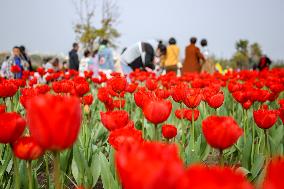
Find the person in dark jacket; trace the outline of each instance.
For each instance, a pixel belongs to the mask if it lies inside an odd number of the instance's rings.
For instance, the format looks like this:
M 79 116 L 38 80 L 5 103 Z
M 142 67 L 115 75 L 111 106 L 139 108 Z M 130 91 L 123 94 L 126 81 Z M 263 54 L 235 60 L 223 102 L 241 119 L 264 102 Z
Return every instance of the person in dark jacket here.
M 78 53 L 79 47 L 78 43 L 73 43 L 73 48 L 69 53 L 69 67 L 70 71 L 72 69 L 78 71 L 79 69 L 79 60 Z
M 271 58 L 269 58 L 265 55 L 261 57 L 258 65 L 258 69 L 261 71 L 264 70 L 269 69 L 270 64 L 272 63 L 270 59 Z
M 29 71 L 33 71 L 32 64 L 31 60 L 26 51 L 25 45 L 24 47 L 23 45 L 19 47 L 20 51 L 21 51 L 21 55 L 22 59 L 28 63 L 28 69 Z
M 125 50 L 124 51 L 121 56 L 121 66 L 124 73 L 125 74 L 127 74 L 136 69 L 147 70 L 153 70 L 155 69 L 154 60 L 155 55 L 155 51 L 157 48 L 158 43 L 152 44 L 148 42 L 139 42 L 129 47 Z

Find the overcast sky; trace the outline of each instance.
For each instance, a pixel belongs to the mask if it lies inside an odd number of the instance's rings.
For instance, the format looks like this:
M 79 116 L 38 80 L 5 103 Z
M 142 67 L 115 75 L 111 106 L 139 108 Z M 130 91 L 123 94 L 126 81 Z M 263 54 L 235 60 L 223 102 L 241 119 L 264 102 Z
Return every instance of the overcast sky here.
M 249 39 L 250 42 L 259 42 L 263 48 L 264 52 L 274 59 L 284 59 L 284 0 L 118 0 L 118 4 L 120 8 L 120 21 L 118 28 L 122 35 L 118 42 L 121 47 L 127 46 L 140 40 L 144 40 L 156 38 L 161 38 L 166 40 L 173 35 L 177 40 L 183 51 L 191 36 L 196 36 L 200 39 L 207 38 L 209 42 L 209 48 L 211 52 L 218 56 L 227 57 L 231 56 L 234 51 L 234 45 L 236 40 L 241 39 Z M 8 51 L 15 45 L 25 44 L 30 52 L 57 53 L 67 53 L 72 43 L 75 39 L 75 35 L 73 31 L 73 26 L 76 21 L 76 16 L 74 7 L 71 0 L 1 0 L 0 9 L 0 51 Z

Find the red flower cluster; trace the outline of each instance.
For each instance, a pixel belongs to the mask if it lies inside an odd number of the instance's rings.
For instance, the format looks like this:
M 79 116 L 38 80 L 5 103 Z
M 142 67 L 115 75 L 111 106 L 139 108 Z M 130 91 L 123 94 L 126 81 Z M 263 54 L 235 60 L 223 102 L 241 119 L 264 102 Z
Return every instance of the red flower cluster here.
M 117 151 L 115 156 L 117 171 L 124 189 L 161 189 L 189 189 L 187 188 L 198 189 L 253 189 L 253 186 L 248 181 L 243 174 L 235 172 L 232 168 L 212 166 L 214 167 L 208 167 L 204 165 L 193 165 L 185 169 L 180 158 L 178 156 L 177 147 L 174 145 L 168 145 L 157 143 L 153 143 L 145 142 L 144 144 L 132 146 L 132 147 L 123 148 Z

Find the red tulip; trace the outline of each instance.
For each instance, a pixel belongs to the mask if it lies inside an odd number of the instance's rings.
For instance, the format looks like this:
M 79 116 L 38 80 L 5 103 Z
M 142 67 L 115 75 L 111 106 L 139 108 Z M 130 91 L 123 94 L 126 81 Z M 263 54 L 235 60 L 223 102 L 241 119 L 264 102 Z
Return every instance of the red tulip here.
M 76 140 L 80 129 L 81 120 L 82 120 L 80 101 L 78 98 L 74 97 L 58 96 L 46 95 L 42 95 L 33 98 L 30 100 L 27 109 L 27 119 L 28 119 L 31 136 L 35 139 L 38 144 L 47 150 L 55 151 L 59 151 L 71 147 Z
M 38 95 L 39 95 L 38 92 L 39 91 L 34 88 L 23 88 L 21 91 L 22 95 L 20 97 L 20 102 L 24 108 L 26 108 L 29 101 L 29 100 Z
M 222 105 L 224 101 L 224 96 L 223 92 L 220 92 L 220 93 L 213 95 L 206 99 L 207 102 L 210 107 L 216 109 L 222 106 Z
M 232 92 L 233 97 L 236 101 L 240 103 L 244 103 L 249 100 L 246 92 L 244 91 L 237 91 L 233 93 Z
M 143 108 L 144 105 L 147 100 L 152 98 L 154 97 L 153 94 L 145 90 L 145 88 L 141 88 L 139 89 L 138 90 L 138 91 L 134 93 L 134 98 L 135 102 L 138 107 Z
M 34 77 L 30 79 L 29 82 L 29 86 L 32 87 L 38 83 L 38 79 L 35 77 Z
M 283 125 L 284 123 L 284 107 L 282 107 L 278 110 L 279 116 L 280 120 L 281 119 Z
M 119 94 L 125 91 L 127 87 L 127 81 L 125 77 L 120 77 L 121 76 L 117 77 L 114 77 L 110 79 L 107 83 L 108 87 L 116 93 Z
M 11 68 L 11 72 L 13 73 L 17 73 L 21 72 L 21 68 L 17 65 L 12 65 Z
M 215 116 L 211 116 L 202 121 L 202 128 L 203 134 L 208 144 L 215 148 L 222 150 L 228 148 L 234 144 L 243 133 L 243 131 L 238 125 L 234 119 L 230 117 L 226 117 L 220 116 L 221 117 Z
M 44 151 L 32 137 L 21 137 L 23 138 L 19 138 L 13 145 L 13 151 L 16 157 L 23 160 L 33 160 L 37 159 L 41 156 L 43 155 Z
M 194 119 L 194 121 L 197 121 L 198 117 L 199 117 L 200 113 L 198 109 L 193 109 L 195 110 L 186 110 L 184 116 L 185 114 L 185 118 L 189 121 L 192 122 L 193 120 L 191 119 Z
M 147 86 L 148 90 L 153 91 L 156 89 L 157 89 L 158 85 L 158 81 L 154 78 L 148 78 L 146 81 L 146 88 Z
M 278 158 L 274 158 L 269 164 L 267 168 L 266 175 L 264 180 L 262 189 L 282 189 L 284 185 L 283 175 L 284 165 L 284 158 L 282 157 L 276 157 Z
M 226 167 L 218 167 L 216 166 L 210 167 L 203 165 L 191 165 L 187 170 L 185 174 L 181 178 L 178 183 L 176 188 L 179 189 L 235 189 L 252 189 L 254 188 L 246 178 L 243 174 L 236 172 L 230 168 Z
M 276 110 L 260 109 L 258 110 L 253 112 L 253 114 L 254 120 L 258 127 L 264 129 L 268 129 L 272 127 L 276 122 L 278 117 L 278 112 Z
M 273 92 L 269 94 L 268 99 L 271 103 L 272 102 L 276 100 L 279 96 L 279 93 L 275 93 Z
M 45 74 L 45 69 L 42 67 L 38 67 L 37 69 L 37 73 L 38 72 L 40 76 L 44 76 Z
M 122 184 L 122 188 L 127 189 L 171 189 L 176 188 L 177 181 L 183 173 L 183 167 L 182 162 L 179 157 L 177 147 L 174 145 L 168 145 L 157 143 L 153 143 L 147 142 L 139 146 L 134 146 L 131 148 L 125 148 L 117 151 L 115 158 L 117 170 Z
M 231 93 L 242 90 L 243 86 L 242 88 L 242 85 L 233 81 L 230 81 L 228 85 L 228 89 L 230 93 Z
M 273 83 L 273 84 L 269 86 L 269 89 L 274 93 L 280 93 L 284 90 L 284 86 L 280 83 Z
M 252 102 L 249 100 L 245 102 L 242 104 L 242 107 L 246 110 L 247 110 L 252 106 Z
M 186 97 L 185 97 L 184 101 L 183 101 L 185 105 L 189 108 L 194 108 L 198 107 L 202 99 L 202 96 L 199 94 L 193 94 L 195 95 L 190 95 Z
M 186 97 L 187 92 L 188 88 L 189 87 L 185 84 L 181 83 L 180 84 L 176 86 L 171 89 L 172 93 L 173 94 L 171 94 L 174 101 L 179 103 L 183 102 Z
M 265 102 L 269 99 L 270 95 L 269 91 L 265 90 L 259 90 L 257 97 L 257 101 L 264 103 Z
M 167 120 L 170 115 L 172 109 L 172 105 L 170 101 L 156 98 L 152 98 L 154 99 L 150 99 L 144 104 L 143 111 L 144 115 L 147 120 L 156 125 L 163 122 Z
M 162 132 L 163 136 L 167 139 L 171 139 L 175 137 L 177 134 L 177 128 L 175 126 L 167 124 L 166 124 L 162 126 Z
M 104 103 L 106 103 L 110 101 L 111 100 L 112 100 L 109 94 L 108 89 L 109 88 L 103 87 L 98 89 L 98 93 L 97 96 L 100 101 Z
M 108 140 L 112 147 L 118 150 L 125 146 L 126 145 L 130 146 L 134 144 L 140 144 L 143 142 L 142 133 L 141 131 L 135 129 L 134 126 L 133 122 L 131 122 L 132 126 L 127 126 L 120 129 L 115 130 L 110 133 Z
M 155 95 L 159 98 L 166 99 L 170 96 L 170 92 L 168 90 L 160 89 L 156 89 L 155 91 Z
M 39 94 L 45 94 L 49 92 L 50 90 L 50 89 L 49 85 L 38 85 L 35 89 L 37 90 Z
M 119 99 L 121 100 L 113 100 L 113 107 L 118 109 L 126 107 L 125 106 L 126 101 L 123 99 Z
M 6 105 L 4 104 L 0 104 L 0 114 L 7 112 L 6 111 Z
M 127 85 L 126 91 L 130 93 L 134 93 L 138 86 L 138 84 L 136 83 L 131 83 Z
M 280 108 L 284 108 L 284 99 L 280 99 L 278 102 L 280 106 Z
M 18 87 L 17 86 L 14 82 L 7 80 L 2 81 L 4 82 L 0 82 L 0 98 L 2 98 L 13 97 L 18 90 Z
M 78 97 L 81 97 L 88 93 L 90 90 L 89 85 L 86 81 L 86 83 L 83 83 L 75 84 L 75 88 L 76 94 Z
M 92 94 L 91 94 L 84 96 L 82 99 L 82 103 L 85 105 L 91 105 L 93 102 L 93 98 Z
M 179 119 L 185 119 L 185 117 L 186 111 L 189 109 L 177 109 L 175 112 L 175 116 Z
M 100 113 L 101 117 L 101 121 L 105 128 L 106 128 L 110 131 L 111 131 L 125 127 L 129 122 L 129 116 L 127 112 L 123 110 L 116 110 L 118 111 L 106 112 L 107 113 L 102 112 Z
M 8 143 L 12 143 L 14 142 L 21 136 L 25 129 L 26 123 L 26 121 L 18 114 L 14 112 L 10 113 L 4 113 L 0 114 L 0 143 L 4 143 L 4 144 Z

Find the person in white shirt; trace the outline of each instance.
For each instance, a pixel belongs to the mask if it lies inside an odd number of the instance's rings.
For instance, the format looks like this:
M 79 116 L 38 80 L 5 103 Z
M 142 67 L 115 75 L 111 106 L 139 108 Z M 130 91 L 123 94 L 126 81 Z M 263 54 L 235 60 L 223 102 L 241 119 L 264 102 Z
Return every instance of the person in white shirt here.
M 205 61 L 202 66 L 201 72 L 204 73 L 206 73 L 213 74 L 215 70 L 215 67 L 212 61 L 211 59 L 210 61 L 210 54 L 208 48 L 208 43 L 206 39 L 202 39 L 200 43 L 201 47 L 201 52 L 203 55 L 205 59 Z
M 155 54 L 158 44 L 157 42 L 139 42 L 127 48 L 124 51 L 121 55 L 121 64 L 122 70 L 124 74 L 128 74 L 136 69 L 147 70 L 147 71 L 154 70 L 155 68 L 154 60 Z
M 93 60 L 91 56 L 91 52 L 89 50 L 85 50 L 84 55 L 84 56 L 81 60 L 79 66 L 79 75 L 83 77 L 84 76 L 84 72 L 89 70 L 89 63 L 90 65 L 92 60 L 93 62 Z
M 6 57 L 1 66 L 0 76 L 2 77 L 6 77 L 7 76 L 8 62 L 9 58 L 10 60 L 10 56 L 6 56 Z

